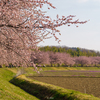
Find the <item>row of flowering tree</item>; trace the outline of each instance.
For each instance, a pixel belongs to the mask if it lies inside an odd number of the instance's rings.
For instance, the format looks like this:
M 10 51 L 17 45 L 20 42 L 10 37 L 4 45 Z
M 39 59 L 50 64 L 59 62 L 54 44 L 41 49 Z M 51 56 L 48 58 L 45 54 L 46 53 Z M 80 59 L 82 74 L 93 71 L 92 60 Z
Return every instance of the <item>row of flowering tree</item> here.
M 29 54 L 27 50 L 27 55 L 24 55 L 25 59 L 28 59 L 26 60 L 30 62 L 27 62 L 27 66 L 35 66 L 35 65 L 40 66 L 44 66 L 42 65 L 49 66 L 67 66 L 65 67 L 71 66 L 75 66 L 73 67 L 80 66 L 80 67 L 87 66 L 99 66 L 100 64 L 100 57 L 89 57 L 83 56 L 75 57 L 69 56 L 71 55 L 66 53 L 62 53 L 56 52 L 56 53 L 48 51 L 49 52 L 42 52 L 44 51 L 36 52 L 31 51 L 31 55 L 29 51 Z M 0 64 L 1 66 L 4 65 L 10 67 L 17 66 L 15 67 L 21 66 L 25 66 L 26 63 L 25 62 L 20 56 L 18 57 L 14 55 L 13 56 L 13 51 L 11 54 L 10 52 L 8 56 L 6 53 L 8 52 L 4 51 L 3 52 L 7 55 L 5 59 L 5 56 L 2 56 L 2 58 L 0 58 L 1 59 L 3 60 L 0 60 Z M 30 64 L 31 61 L 31 65 Z
M 31 60 L 29 55 L 31 55 L 31 49 L 33 49 L 37 50 L 37 47 L 38 43 L 39 43 L 45 39 L 51 38 L 49 37 L 52 36 L 59 42 L 61 41 L 56 37 L 56 33 L 58 33 L 60 36 L 60 32 L 57 28 L 61 26 L 66 25 L 70 26 L 70 24 L 75 24 L 77 28 L 79 26 L 76 24 L 83 24 L 87 22 L 88 21 L 79 21 L 78 19 L 74 20 L 72 19 L 76 16 L 71 15 L 67 16 L 63 16 L 60 18 L 58 14 L 56 18 L 57 19 L 52 19 L 51 17 L 47 15 L 46 11 L 51 9 L 55 9 L 56 7 L 48 0 L 0 0 L 0 64 L 3 65 L 1 64 L 9 65 L 9 63 L 13 64 L 14 66 L 18 66 L 20 65 L 25 67 L 29 66 L 33 64 L 34 65 Z M 47 9 L 43 10 L 44 5 L 45 6 L 47 6 Z
M 50 52 L 45 52 L 41 51 L 39 52 L 34 54 L 34 52 L 31 56 L 31 61 L 36 64 L 40 65 L 55 66 L 76 66 L 74 67 L 79 66 L 81 67 L 86 66 L 99 66 L 100 64 L 100 57 L 89 57 L 83 56 L 75 57 L 71 57 L 70 54 L 65 53 L 61 53 L 57 52 L 58 53 Z M 35 59 L 34 57 L 35 55 Z

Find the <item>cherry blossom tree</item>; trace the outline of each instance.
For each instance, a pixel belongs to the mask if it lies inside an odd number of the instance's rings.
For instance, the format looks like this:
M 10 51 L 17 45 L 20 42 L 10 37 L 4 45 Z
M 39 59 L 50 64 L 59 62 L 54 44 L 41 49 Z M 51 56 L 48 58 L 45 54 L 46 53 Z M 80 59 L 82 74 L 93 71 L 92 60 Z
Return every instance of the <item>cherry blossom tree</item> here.
M 82 68 L 85 64 L 86 66 L 91 64 L 91 59 L 89 57 L 83 56 L 79 56 L 81 57 L 76 57 L 75 60 L 76 65 L 77 64 L 81 64 L 81 66 Z
M 98 66 L 99 63 L 100 65 L 100 57 L 96 56 L 98 57 L 91 57 L 91 64 L 94 66 Z
M 62 60 L 66 67 L 67 66 L 71 66 L 75 64 L 73 63 L 75 63 L 73 58 L 75 57 L 71 57 L 70 54 L 64 53 L 62 53 Z
M 75 63 L 73 59 L 70 55 L 70 54 L 63 53 L 55 52 L 57 53 L 51 52 L 49 52 L 49 55 L 51 66 L 54 64 L 58 64 L 59 67 L 61 64 L 65 64 L 65 66 L 71 65 L 69 66 L 71 66 Z
M 44 40 L 44 39 L 48 39 L 49 34 L 53 35 L 58 42 L 60 42 L 60 40 L 56 37 L 56 33 L 59 33 L 60 35 L 60 31 L 56 28 L 67 24 L 69 27 L 70 25 L 71 24 L 75 24 L 77 28 L 78 27 L 77 24 L 83 24 L 87 22 L 87 21 L 72 20 L 74 19 L 72 18 L 76 16 L 71 15 L 67 16 L 68 17 L 62 16 L 63 17 L 59 18 L 58 14 L 56 19 L 49 18 L 51 17 L 47 15 L 46 16 L 46 12 L 42 10 L 42 7 L 46 5 L 48 5 L 48 9 L 52 8 L 55 9 L 56 7 L 51 4 L 48 0 L 0 0 L 0 54 L 0 60 L 1 60 L 0 64 L 6 63 L 7 64 L 12 63 L 18 65 L 23 63 L 24 60 L 24 66 L 26 65 L 27 67 L 31 61 L 28 55 L 31 55 L 31 49 L 37 49 L 37 44 Z M 21 61 L 18 60 L 22 59 L 21 60 Z M 12 59 L 14 60 L 11 60 Z
M 57 64 L 58 60 L 58 55 L 57 55 L 53 52 L 47 52 L 49 53 L 50 63 L 52 67 L 54 65 L 52 64 Z
M 42 52 L 44 51 L 40 52 L 42 51 L 36 53 L 36 51 L 34 54 L 34 51 L 31 55 L 31 62 L 33 62 L 35 64 L 45 64 L 43 65 L 47 64 L 50 64 L 49 60 L 50 62 L 49 57 L 49 56 L 48 52 Z

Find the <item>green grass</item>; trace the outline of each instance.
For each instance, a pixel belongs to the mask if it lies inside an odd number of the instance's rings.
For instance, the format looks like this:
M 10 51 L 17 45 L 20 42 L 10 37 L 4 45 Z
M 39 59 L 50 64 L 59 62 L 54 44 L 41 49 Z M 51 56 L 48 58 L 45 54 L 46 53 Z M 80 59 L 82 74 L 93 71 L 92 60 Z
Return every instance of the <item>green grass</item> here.
M 31 95 L 18 87 L 9 82 L 14 76 L 15 74 L 7 69 L 8 68 L 3 69 L 5 68 L 0 68 L 0 100 L 39 100 L 39 99 L 32 95 Z

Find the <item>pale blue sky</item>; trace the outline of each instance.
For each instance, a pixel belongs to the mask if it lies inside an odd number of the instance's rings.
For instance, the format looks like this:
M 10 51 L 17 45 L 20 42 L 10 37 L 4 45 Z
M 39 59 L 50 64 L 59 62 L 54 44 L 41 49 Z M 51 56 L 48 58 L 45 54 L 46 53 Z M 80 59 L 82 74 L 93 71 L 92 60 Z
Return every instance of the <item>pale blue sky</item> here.
M 89 49 L 96 50 L 100 51 L 100 0 L 48 0 L 58 9 L 54 9 L 48 10 L 46 8 L 47 14 L 48 14 L 52 17 L 51 18 L 55 19 L 57 14 L 59 14 L 59 16 L 66 15 L 64 16 L 72 15 L 76 15 L 76 19 L 80 19 L 80 21 L 89 20 L 90 18 L 90 21 L 85 24 L 79 25 L 78 29 L 74 24 L 73 26 L 72 24 L 69 28 L 67 25 L 60 27 L 59 26 L 59 31 L 60 29 L 62 35 L 60 36 L 57 35 L 61 41 L 60 44 L 57 43 L 54 38 L 49 39 L 45 40 L 38 45 L 43 45 L 41 46 L 49 45 L 56 45 L 73 47 L 77 47 Z

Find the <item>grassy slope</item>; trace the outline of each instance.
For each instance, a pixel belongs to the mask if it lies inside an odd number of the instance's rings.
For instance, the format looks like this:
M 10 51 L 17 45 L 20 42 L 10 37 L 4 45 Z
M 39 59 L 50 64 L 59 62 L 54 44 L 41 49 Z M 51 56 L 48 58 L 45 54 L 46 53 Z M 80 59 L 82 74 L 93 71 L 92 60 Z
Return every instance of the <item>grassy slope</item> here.
M 0 68 L 0 100 L 39 100 L 39 99 L 29 94 L 23 90 L 18 87 L 17 87 L 9 82 L 13 77 L 14 75 L 14 73 L 6 69 L 2 68 Z

